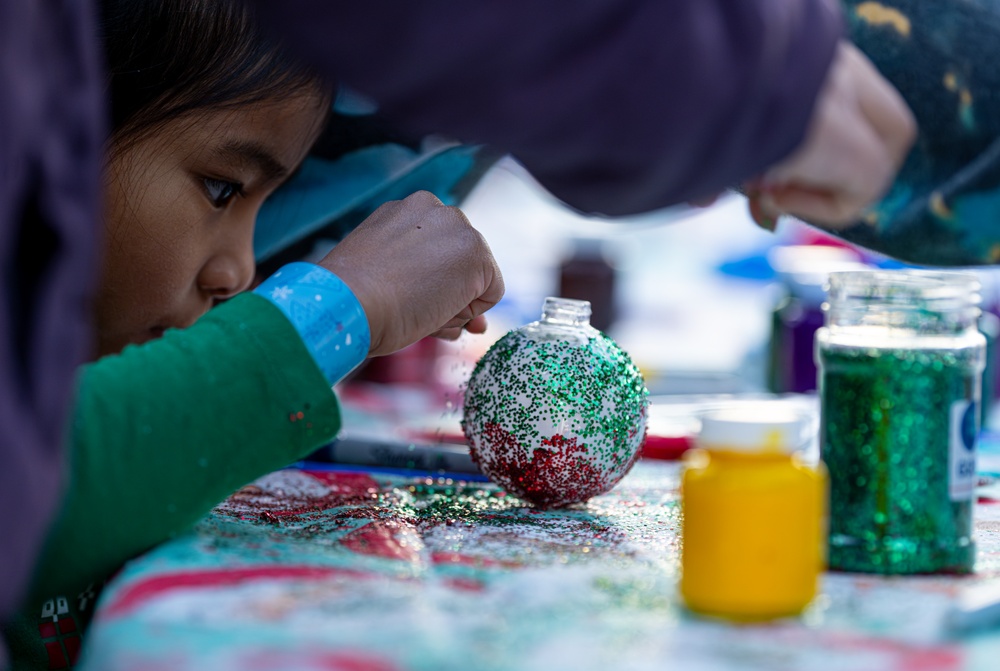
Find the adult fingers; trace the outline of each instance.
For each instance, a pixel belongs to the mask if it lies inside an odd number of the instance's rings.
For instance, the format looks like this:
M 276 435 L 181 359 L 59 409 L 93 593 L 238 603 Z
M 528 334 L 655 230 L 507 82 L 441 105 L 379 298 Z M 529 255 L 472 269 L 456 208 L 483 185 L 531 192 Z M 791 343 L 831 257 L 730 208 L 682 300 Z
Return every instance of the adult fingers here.
M 750 216 L 759 227 L 772 232 L 775 230 L 778 219 L 782 212 L 776 208 L 764 194 L 758 192 L 747 195 L 747 199 Z
M 858 84 L 859 94 L 858 103 L 871 125 L 883 142 L 887 152 L 892 159 L 896 170 L 901 165 L 916 138 L 917 128 L 915 117 L 900 93 L 880 74 L 868 58 L 853 45 L 847 44 L 845 48 L 845 57 L 851 62 L 853 67 L 870 72 L 870 76 L 860 77 Z

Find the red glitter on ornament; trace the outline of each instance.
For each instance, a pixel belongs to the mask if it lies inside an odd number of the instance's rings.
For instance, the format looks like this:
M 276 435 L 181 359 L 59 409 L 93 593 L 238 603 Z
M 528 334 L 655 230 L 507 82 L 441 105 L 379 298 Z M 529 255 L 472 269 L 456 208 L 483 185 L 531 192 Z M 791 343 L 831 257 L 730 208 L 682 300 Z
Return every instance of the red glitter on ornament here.
M 607 475 L 588 462 L 586 445 L 577 442 L 576 438 L 569 438 L 556 434 L 541 441 L 542 447 L 534 449 L 530 456 L 511 434 L 495 423 L 486 423 L 478 450 L 475 441 L 470 440 L 472 457 L 487 475 L 520 497 L 542 508 L 557 508 L 585 501 L 608 490 L 615 483 L 608 480 Z M 637 451 L 628 464 L 630 468 L 638 455 Z

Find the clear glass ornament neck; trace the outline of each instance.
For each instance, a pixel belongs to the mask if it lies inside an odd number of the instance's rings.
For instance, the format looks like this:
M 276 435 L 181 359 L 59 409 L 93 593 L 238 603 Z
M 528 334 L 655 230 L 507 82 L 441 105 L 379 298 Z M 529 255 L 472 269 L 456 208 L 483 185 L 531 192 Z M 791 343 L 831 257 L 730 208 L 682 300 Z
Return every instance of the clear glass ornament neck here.
M 591 306 L 589 301 L 554 297 L 547 297 L 544 302 L 541 319 L 541 323 L 566 326 L 590 326 Z

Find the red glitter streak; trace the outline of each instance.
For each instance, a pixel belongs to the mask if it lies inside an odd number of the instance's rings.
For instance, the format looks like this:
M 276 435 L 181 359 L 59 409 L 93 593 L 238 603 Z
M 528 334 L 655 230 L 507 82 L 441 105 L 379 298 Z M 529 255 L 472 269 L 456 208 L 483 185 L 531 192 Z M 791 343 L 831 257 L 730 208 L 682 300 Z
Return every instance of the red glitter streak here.
M 339 542 L 352 551 L 358 554 L 397 560 L 415 563 L 419 562 L 419 549 L 416 545 L 417 534 L 415 528 L 405 523 L 392 520 L 374 520 L 344 536 Z M 401 532 L 412 531 L 410 544 L 405 544 L 399 537 Z
M 443 564 L 455 564 L 459 565 L 483 568 L 521 568 L 522 564 L 512 561 L 502 560 L 498 560 L 486 557 L 468 555 L 455 552 L 438 551 L 432 553 L 431 558 L 433 563 L 438 565 Z
M 317 652 L 301 651 L 253 650 L 248 656 L 245 667 L 249 671 L 255 669 L 298 668 L 318 668 L 327 671 L 400 671 L 398 667 L 390 661 L 364 652 L 341 651 L 335 652 L 321 651 Z
M 281 523 L 279 518 L 327 510 L 337 507 L 368 502 L 377 494 L 379 487 L 376 481 L 365 473 L 344 473 L 320 471 L 299 471 L 326 486 L 327 492 L 320 496 L 294 495 L 286 491 L 279 493 L 267 491 L 254 484 L 243 487 L 218 508 L 217 512 L 245 519 L 255 513 L 260 521 L 273 524 Z
M 265 511 L 260 513 L 259 517 L 260 521 L 272 524 L 280 524 L 280 520 L 277 515 L 269 511 Z
M 828 642 L 832 643 L 840 649 L 882 652 L 894 656 L 892 668 L 898 671 L 957 671 L 963 667 L 964 656 L 961 649 L 953 646 L 920 646 L 898 641 L 861 638 L 846 634 L 844 635 L 832 635 Z
M 328 471 L 302 470 L 301 472 L 305 473 L 329 486 L 338 493 L 362 495 L 376 492 L 380 485 L 370 475 L 363 473 Z
M 388 661 L 364 654 L 334 653 L 322 656 L 321 660 L 324 668 L 328 671 L 396 671 L 400 668 Z
M 157 575 L 149 579 L 131 584 L 109 605 L 103 609 L 102 618 L 112 618 L 122 616 L 163 594 L 176 590 L 186 589 L 209 588 L 241 584 L 249 581 L 283 579 L 310 580 L 319 580 L 334 577 L 368 578 L 375 574 L 350 569 L 310 566 L 267 565 L 258 567 L 226 568 Z
M 469 578 L 450 578 L 443 581 L 446 585 L 458 590 L 472 592 L 480 592 L 485 591 L 485 585 L 480 581 Z

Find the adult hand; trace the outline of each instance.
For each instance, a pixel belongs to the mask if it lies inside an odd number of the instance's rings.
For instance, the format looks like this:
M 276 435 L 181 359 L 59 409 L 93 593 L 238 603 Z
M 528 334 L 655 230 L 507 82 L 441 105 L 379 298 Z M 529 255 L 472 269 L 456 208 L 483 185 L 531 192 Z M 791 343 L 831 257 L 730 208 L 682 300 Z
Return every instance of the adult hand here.
M 429 335 L 452 339 L 458 338 L 463 329 L 479 333 L 485 331 L 486 323 L 483 314 L 501 299 L 504 289 L 501 273 L 482 235 L 472 227 L 460 209 L 446 206 L 429 192 L 417 192 L 402 200 L 383 204 L 318 263 L 337 274 L 352 290 L 366 312 L 371 332 L 370 356 L 387 355 Z
M 752 216 L 763 227 L 772 229 L 778 215 L 787 213 L 830 228 L 837 228 L 856 222 L 863 214 L 864 209 L 878 200 L 888 189 L 915 139 L 916 124 L 912 114 L 900 95 L 879 73 L 868 59 L 851 43 L 841 42 L 817 102 L 804 143 L 787 158 L 771 168 L 760 178 L 745 185 Z

